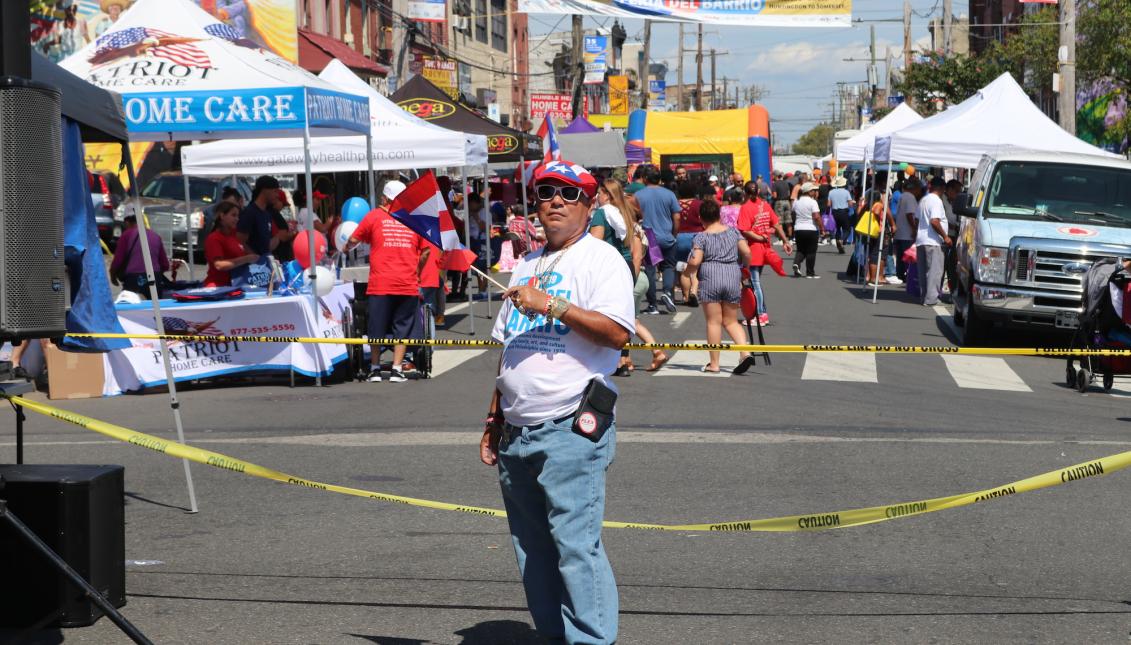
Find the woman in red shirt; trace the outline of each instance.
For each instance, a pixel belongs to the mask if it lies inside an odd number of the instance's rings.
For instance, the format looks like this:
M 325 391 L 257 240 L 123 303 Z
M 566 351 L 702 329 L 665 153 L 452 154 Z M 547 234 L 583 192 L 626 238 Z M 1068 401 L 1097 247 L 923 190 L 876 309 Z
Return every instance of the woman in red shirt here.
M 213 230 L 205 240 L 205 255 L 208 265 L 207 275 L 204 283 L 204 287 L 227 286 L 231 285 L 230 271 L 237 267 L 258 261 L 259 255 L 248 252 L 236 237 L 236 228 L 239 218 L 239 208 L 236 204 L 228 202 L 220 202 L 216 208 Z
M 679 184 L 678 195 L 681 210 L 679 224 L 679 230 L 676 236 L 676 263 L 686 263 L 691 253 L 692 241 L 696 234 L 704 231 L 704 227 L 700 219 L 699 212 L 701 201 L 698 197 L 698 187 L 689 180 Z M 684 301 L 688 306 L 698 306 L 696 296 L 698 289 L 696 276 L 688 276 L 683 273 L 682 267 L 678 267 L 680 288 L 684 295 Z

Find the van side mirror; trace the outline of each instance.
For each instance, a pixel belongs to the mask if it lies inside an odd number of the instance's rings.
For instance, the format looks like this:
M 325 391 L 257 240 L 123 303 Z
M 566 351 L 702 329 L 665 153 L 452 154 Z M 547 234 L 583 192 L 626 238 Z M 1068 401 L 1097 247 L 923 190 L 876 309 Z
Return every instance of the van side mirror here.
M 971 206 L 971 197 L 969 193 L 959 193 L 956 197 L 953 207 L 953 212 L 964 217 L 977 217 L 978 213 L 978 209 Z

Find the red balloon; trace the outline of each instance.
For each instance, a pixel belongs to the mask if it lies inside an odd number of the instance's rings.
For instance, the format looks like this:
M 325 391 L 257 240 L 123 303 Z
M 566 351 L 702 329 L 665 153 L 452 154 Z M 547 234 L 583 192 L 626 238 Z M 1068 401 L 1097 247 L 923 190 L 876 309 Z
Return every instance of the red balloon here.
M 307 231 L 303 230 L 293 240 L 293 250 L 295 259 L 304 270 L 310 268 L 310 249 L 309 242 L 311 234 L 313 234 L 315 255 L 315 263 L 319 262 L 325 254 L 327 249 L 327 241 L 324 235 L 317 231 Z

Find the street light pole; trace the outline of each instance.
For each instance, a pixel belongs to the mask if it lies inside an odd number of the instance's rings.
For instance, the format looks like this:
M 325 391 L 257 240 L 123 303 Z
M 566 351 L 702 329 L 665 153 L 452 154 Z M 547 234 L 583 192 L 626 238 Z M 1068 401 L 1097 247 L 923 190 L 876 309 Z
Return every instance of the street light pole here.
M 1060 1 L 1060 48 L 1058 53 L 1060 82 L 1058 99 L 1059 125 L 1070 134 L 1076 135 L 1076 77 L 1075 70 L 1076 38 L 1076 4 L 1074 0 Z

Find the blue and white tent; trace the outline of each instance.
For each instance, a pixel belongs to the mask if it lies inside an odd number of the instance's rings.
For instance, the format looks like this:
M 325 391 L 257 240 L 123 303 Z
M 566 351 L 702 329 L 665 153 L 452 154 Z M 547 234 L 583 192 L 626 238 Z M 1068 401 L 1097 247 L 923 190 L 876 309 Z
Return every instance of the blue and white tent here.
M 333 86 L 247 39 L 188 0 L 138 0 L 106 33 L 60 63 L 62 67 L 89 82 L 121 94 L 131 141 L 198 140 L 276 136 L 287 137 L 324 134 L 339 135 L 370 132 L 369 105 L 367 98 L 341 92 Z

